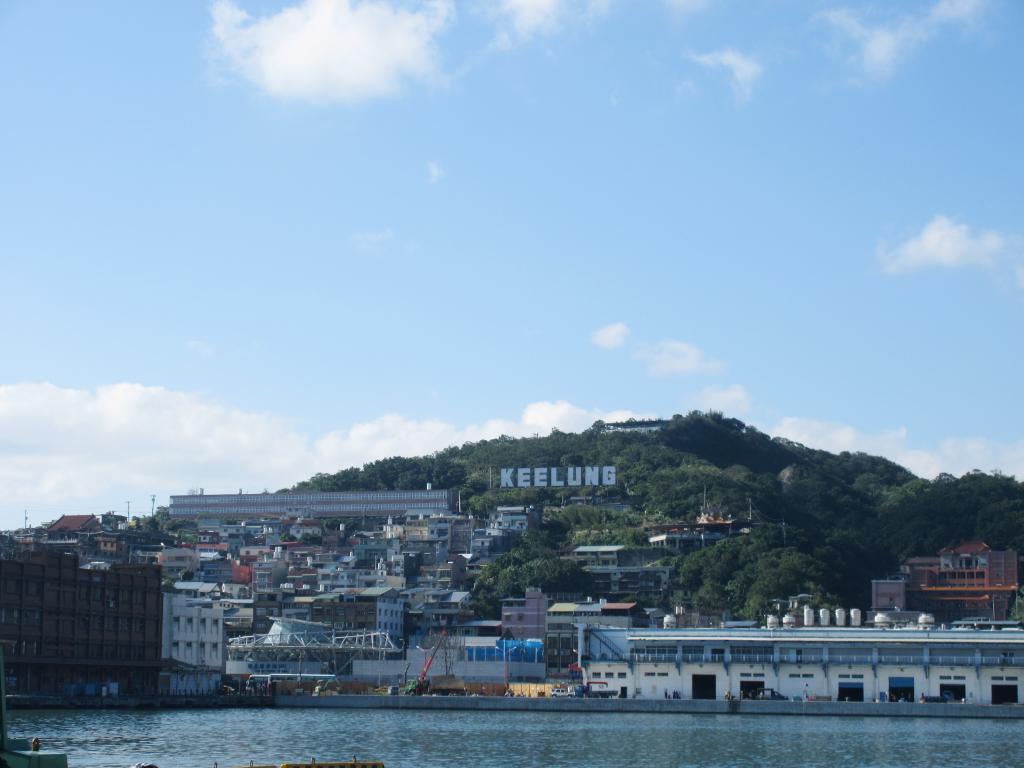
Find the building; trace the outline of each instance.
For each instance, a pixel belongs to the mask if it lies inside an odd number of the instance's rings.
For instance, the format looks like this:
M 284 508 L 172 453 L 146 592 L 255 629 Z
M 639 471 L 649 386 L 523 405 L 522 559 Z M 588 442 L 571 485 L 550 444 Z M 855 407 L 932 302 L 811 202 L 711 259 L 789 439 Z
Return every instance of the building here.
M 877 611 L 915 611 L 932 613 L 941 624 L 969 617 L 982 617 L 994 620 L 1005 620 L 1020 584 L 1018 573 L 1018 554 L 1013 550 L 994 551 L 983 541 L 969 541 L 940 551 L 936 557 L 913 557 L 904 562 L 896 576 L 872 581 L 872 610 Z
M 546 634 L 548 602 L 547 598 L 542 591 L 535 589 L 527 589 L 523 598 L 506 598 L 502 600 L 502 609 L 501 620 L 503 635 L 518 640 L 539 639 L 543 640 Z
M 643 560 L 649 552 L 641 549 L 628 549 L 620 545 L 599 545 L 595 546 L 577 546 L 569 557 L 584 568 L 592 577 L 594 591 L 598 594 L 610 596 L 629 596 L 657 600 L 663 596 L 667 590 L 671 571 L 670 567 L 645 565 Z
M 310 620 L 337 630 L 351 630 L 386 633 L 394 643 L 403 638 L 405 618 L 405 601 L 397 590 L 384 587 L 374 587 L 363 589 L 354 589 L 313 596 L 310 601 Z
M 456 495 L 453 491 L 427 489 L 414 491 L 319 492 L 239 494 L 207 494 L 171 496 L 169 513 L 172 518 L 211 520 L 274 518 L 341 518 L 386 517 L 416 511 L 455 511 Z
M 163 575 L 175 579 L 181 578 L 185 573 L 193 575 L 198 571 L 200 563 L 200 556 L 194 549 L 182 547 L 163 547 L 156 556 L 156 563 L 161 567 Z
M 670 420 L 658 419 L 628 419 L 630 420 L 619 422 L 606 422 L 603 427 L 603 432 L 625 432 L 649 434 L 654 433 L 659 431 L 669 424 Z
M 82 515 L 63 515 L 56 521 L 47 526 L 46 531 L 48 539 L 62 539 L 66 538 L 76 540 L 80 537 L 100 532 L 101 528 L 100 520 L 90 513 Z
M 545 633 L 545 653 L 548 677 L 566 678 L 573 672 L 579 656 L 579 646 L 578 627 L 583 626 L 599 626 L 632 627 L 646 616 L 636 603 L 610 603 L 603 599 L 598 601 L 574 602 L 561 602 L 553 604 L 547 610 Z
M 9 642 L 11 650 L 7 657 L 7 692 L 78 695 L 156 694 L 161 663 L 162 611 L 160 568 L 144 565 L 114 565 L 104 569 L 81 569 L 77 554 L 38 553 L 24 559 L 0 560 L 0 641 Z
M 787 698 L 841 701 L 919 700 L 923 696 L 985 704 L 1018 703 L 1021 699 L 1021 680 L 1024 676 L 1024 632 L 985 630 L 886 629 L 812 626 L 798 629 L 672 629 L 662 630 L 580 625 L 577 643 L 585 681 L 596 694 L 633 698 L 723 699 L 727 693 L 736 698 L 756 696 L 768 688 Z
M 177 662 L 170 671 L 167 692 L 173 694 L 214 694 L 219 692 L 226 655 L 227 640 L 223 606 L 219 601 L 182 594 L 165 593 L 163 603 L 162 653 L 164 658 Z

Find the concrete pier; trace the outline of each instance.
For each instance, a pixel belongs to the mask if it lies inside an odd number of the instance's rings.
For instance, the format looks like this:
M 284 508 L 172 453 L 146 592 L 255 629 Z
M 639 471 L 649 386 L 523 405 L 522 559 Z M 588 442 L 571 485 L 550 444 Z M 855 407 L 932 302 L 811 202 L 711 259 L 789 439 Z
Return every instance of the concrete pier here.
M 697 714 L 723 715 L 728 714 L 808 716 L 988 718 L 993 719 L 1024 719 L 1024 705 L 995 705 L 924 703 L 882 703 L 860 702 L 725 700 L 672 700 L 576 698 L 526 698 L 467 696 L 398 696 L 342 695 L 325 696 L 290 695 L 273 697 L 274 706 L 284 708 L 446 710 L 487 711 Z

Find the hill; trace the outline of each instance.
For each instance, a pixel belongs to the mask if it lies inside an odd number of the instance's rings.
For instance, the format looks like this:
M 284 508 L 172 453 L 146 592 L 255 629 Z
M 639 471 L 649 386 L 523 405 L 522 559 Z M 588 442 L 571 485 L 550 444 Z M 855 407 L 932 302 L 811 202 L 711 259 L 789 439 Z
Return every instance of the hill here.
M 555 588 L 562 584 L 585 588 L 585 579 L 571 569 L 553 569 L 543 562 L 579 543 L 643 544 L 642 522 L 694 520 L 704 500 L 738 517 L 750 517 L 752 533 L 685 556 L 672 557 L 674 598 L 705 608 L 729 608 L 734 614 L 753 617 L 764 611 L 769 599 L 805 591 L 815 595 L 822 605 L 868 606 L 870 580 L 892 572 L 906 556 L 934 554 L 940 548 L 969 539 L 983 539 L 994 548 L 1024 550 L 1024 484 L 1004 475 L 974 471 L 958 478 L 943 474 L 932 480 L 921 479 L 888 459 L 860 453 L 833 454 L 767 435 L 740 421 L 716 413 L 695 413 L 675 416 L 658 432 L 610 431 L 600 421 L 578 435 L 555 430 L 548 436 L 516 439 L 505 436 L 446 449 L 430 456 L 386 459 L 300 481 L 293 490 L 382 490 L 424 487 L 426 483 L 460 490 L 464 509 L 482 517 L 496 505 L 529 504 L 551 507 L 544 530 L 483 573 L 476 590 L 485 613 L 493 613 L 496 600 L 523 587 L 532 577 Z M 570 494 L 565 488 L 498 489 L 498 470 L 503 467 L 553 467 L 615 464 L 618 470 L 615 489 L 574 489 L 627 501 L 633 510 L 562 506 Z

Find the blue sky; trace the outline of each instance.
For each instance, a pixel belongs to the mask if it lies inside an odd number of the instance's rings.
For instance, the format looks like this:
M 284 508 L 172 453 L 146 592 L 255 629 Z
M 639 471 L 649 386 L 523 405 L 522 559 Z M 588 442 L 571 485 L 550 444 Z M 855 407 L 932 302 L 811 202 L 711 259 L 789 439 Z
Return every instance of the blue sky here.
M 0 528 L 62 512 L 143 509 L 194 486 L 213 491 L 273 488 L 385 455 L 423 453 L 469 439 L 584 427 L 597 418 L 715 408 L 811 446 L 883 453 L 925 476 L 981 468 L 1024 476 L 1020 325 L 1024 303 L 1023 5 L 1007 0 L 926 0 L 894 4 L 812 0 L 435 0 L 315 0 L 160 3 L 9 2 L 0 5 L 0 290 Z

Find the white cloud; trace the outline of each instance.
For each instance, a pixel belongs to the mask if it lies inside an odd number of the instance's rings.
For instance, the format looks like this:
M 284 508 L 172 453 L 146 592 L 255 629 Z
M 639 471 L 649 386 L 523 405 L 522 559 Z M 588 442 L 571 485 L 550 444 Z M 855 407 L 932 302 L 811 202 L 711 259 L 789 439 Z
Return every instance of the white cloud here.
M 637 353 L 637 357 L 647 363 L 648 371 L 651 375 L 662 376 L 697 373 L 708 373 L 721 370 L 723 366 L 721 362 L 707 357 L 701 349 L 689 343 L 675 340 L 663 340 L 655 344 L 642 347 Z
M 621 347 L 626 341 L 630 332 L 629 328 L 625 323 L 617 322 L 598 329 L 592 332 L 590 339 L 593 345 L 605 349 L 613 349 Z
M 297 431 L 288 421 L 269 414 L 243 411 L 187 393 L 129 383 L 79 390 L 40 383 L 0 386 L 0 528 L 18 526 L 23 508 L 28 507 L 34 520 L 40 520 L 40 509 L 63 505 L 66 510 L 123 508 L 124 499 L 158 494 L 159 498 L 194 487 L 218 490 L 281 488 L 313 475 L 393 455 L 422 455 L 470 440 L 549 433 L 552 428 L 571 431 L 587 428 L 596 420 L 620 420 L 651 416 L 630 411 L 604 411 L 583 408 L 564 401 L 530 403 L 519 417 L 460 426 L 436 419 L 413 419 L 392 413 L 312 438 Z
M 748 101 L 752 94 L 753 88 L 763 71 L 762 67 L 756 60 L 733 49 L 729 48 L 702 54 L 690 54 L 689 58 L 696 63 L 706 68 L 723 70 L 727 72 L 736 101 L 740 103 Z
M 444 177 L 444 170 L 440 164 L 434 161 L 428 161 L 426 165 L 428 175 L 428 179 L 431 184 L 436 184 Z
M 708 411 L 718 411 L 730 415 L 744 414 L 750 410 L 752 405 L 750 395 L 742 385 L 733 385 L 726 387 L 717 387 L 711 386 L 703 388 L 697 395 L 696 401 L 699 408 Z
M 496 47 L 504 49 L 526 42 L 535 37 L 552 34 L 559 30 L 567 23 L 573 23 L 593 21 L 608 14 L 611 10 L 612 0 L 501 0 L 493 8 L 491 14 L 499 26 L 499 31 L 494 43 Z
M 664 0 L 665 5 L 669 8 L 672 13 L 681 18 L 699 13 L 710 6 L 712 0 Z
M 801 443 L 810 447 L 836 452 L 847 451 L 854 452 L 859 451 L 887 457 L 922 477 L 930 479 L 943 472 L 958 476 L 976 469 L 984 471 L 998 470 L 1024 479 L 1024 441 L 1015 443 L 1001 443 L 982 438 L 947 438 L 931 449 L 910 447 L 908 431 L 903 427 L 868 435 L 847 424 L 801 418 L 787 417 L 768 432 Z
M 927 267 L 941 267 L 950 268 L 976 266 L 981 267 L 992 267 L 1007 247 L 1007 238 L 993 231 L 985 231 L 972 235 L 967 225 L 957 223 L 942 215 L 936 215 L 924 228 L 920 234 L 908 240 L 891 250 L 882 245 L 878 247 L 878 256 L 885 271 L 892 274 L 904 273 Z
M 860 67 L 868 76 L 878 79 L 883 79 L 891 75 L 899 63 L 908 57 L 920 46 L 940 32 L 945 25 L 969 23 L 981 15 L 986 4 L 985 0 L 939 0 L 927 10 L 917 14 L 904 16 L 874 25 L 866 23 L 858 13 L 846 8 L 834 9 L 820 14 L 823 19 L 851 39 L 858 47 L 855 59 Z
M 390 0 L 302 0 L 276 13 L 257 18 L 251 17 L 232 0 L 217 0 L 212 7 L 213 37 L 227 66 L 274 97 L 322 103 L 329 102 L 352 103 L 396 93 L 406 81 L 429 81 L 440 77 L 436 40 L 454 15 L 454 0 L 426 0 L 409 10 Z

